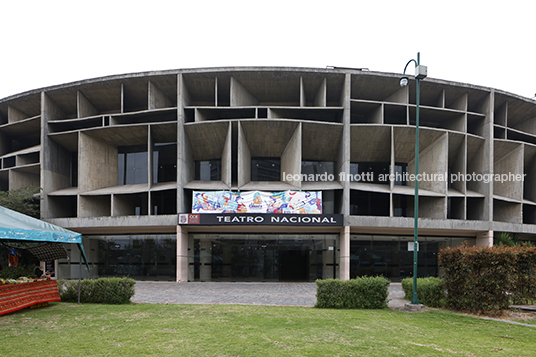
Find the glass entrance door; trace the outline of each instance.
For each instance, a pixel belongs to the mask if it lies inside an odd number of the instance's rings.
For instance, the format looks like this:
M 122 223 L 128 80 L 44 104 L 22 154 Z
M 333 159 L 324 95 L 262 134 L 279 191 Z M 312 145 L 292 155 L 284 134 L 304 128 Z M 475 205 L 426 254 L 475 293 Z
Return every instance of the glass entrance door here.
M 259 235 L 230 235 L 194 234 L 194 254 L 191 260 L 194 266 L 192 280 L 209 281 L 314 281 L 321 278 L 333 278 L 337 268 L 337 258 L 335 254 L 339 235 L 279 235 L 275 234 Z

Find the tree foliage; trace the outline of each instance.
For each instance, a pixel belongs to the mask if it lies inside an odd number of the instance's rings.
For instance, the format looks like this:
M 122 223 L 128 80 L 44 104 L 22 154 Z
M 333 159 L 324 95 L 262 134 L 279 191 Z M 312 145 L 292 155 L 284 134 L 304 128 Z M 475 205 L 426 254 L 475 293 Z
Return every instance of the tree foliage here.
M 41 190 L 39 187 L 32 186 L 28 186 L 17 189 L 8 191 L 0 191 L 0 206 L 37 218 L 40 218 L 40 200 L 38 196 Z

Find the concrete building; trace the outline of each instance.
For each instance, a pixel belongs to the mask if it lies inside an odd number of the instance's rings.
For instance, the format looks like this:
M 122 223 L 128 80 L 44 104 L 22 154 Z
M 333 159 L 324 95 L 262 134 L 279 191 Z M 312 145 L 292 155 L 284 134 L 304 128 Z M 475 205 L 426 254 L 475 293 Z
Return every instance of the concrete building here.
M 343 68 L 210 68 L 137 73 L 92 79 L 29 91 L 0 100 L 0 189 L 5 191 L 31 185 L 43 188 L 41 211 L 43 220 L 83 234 L 93 276 L 129 275 L 137 279 L 189 281 L 312 281 L 319 278 L 382 274 L 395 280 L 411 275 L 413 253 L 409 250 L 413 237 L 414 153 L 416 98 L 414 80 L 401 89 L 398 75 Z M 437 275 L 437 251 L 466 241 L 478 245 L 492 245 L 494 232 L 512 232 L 527 240 L 536 238 L 536 101 L 499 90 L 428 78 L 421 83 L 421 130 L 420 134 L 419 275 Z M 195 193 L 225 192 L 288 192 L 319 193 L 321 216 L 289 215 L 287 221 L 275 220 L 285 214 L 195 213 Z M 69 259 L 56 263 L 59 278 L 76 278 L 80 273 L 78 252 L 72 250 Z M 315 224 L 311 217 L 321 217 L 324 223 Z

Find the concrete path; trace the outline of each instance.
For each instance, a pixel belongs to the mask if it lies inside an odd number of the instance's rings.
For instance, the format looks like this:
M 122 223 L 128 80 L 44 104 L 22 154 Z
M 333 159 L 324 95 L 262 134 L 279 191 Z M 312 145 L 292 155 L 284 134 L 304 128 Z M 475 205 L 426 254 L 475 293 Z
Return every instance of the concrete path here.
M 137 303 L 197 304 L 241 304 L 295 306 L 314 306 L 316 302 L 316 283 L 261 283 L 191 282 L 185 283 L 163 282 L 151 282 L 137 281 L 135 294 L 131 301 Z M 395 308 L 403 307 L 407 301 L 401 299 L 404 295 L 400 283 L 392 283 L 389 289 L 389 306 Z

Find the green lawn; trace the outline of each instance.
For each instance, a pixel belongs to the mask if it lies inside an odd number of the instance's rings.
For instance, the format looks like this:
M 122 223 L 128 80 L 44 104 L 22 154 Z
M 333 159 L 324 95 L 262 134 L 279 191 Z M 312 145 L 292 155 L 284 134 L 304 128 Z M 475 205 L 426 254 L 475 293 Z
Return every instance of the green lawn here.
M 47 307 L 24 310 L 0 317 L 1 356 L 132 356 L 136 355 L 185 356 L 536 356 L 536 328 L 483 320 L 443 310 L 428 311 L 421 313 L 407 313 L 388 310 L 335 310 L 295 307 L 220 305 L 163 305 L 157 304 L 105 305 L 54 303 Z

